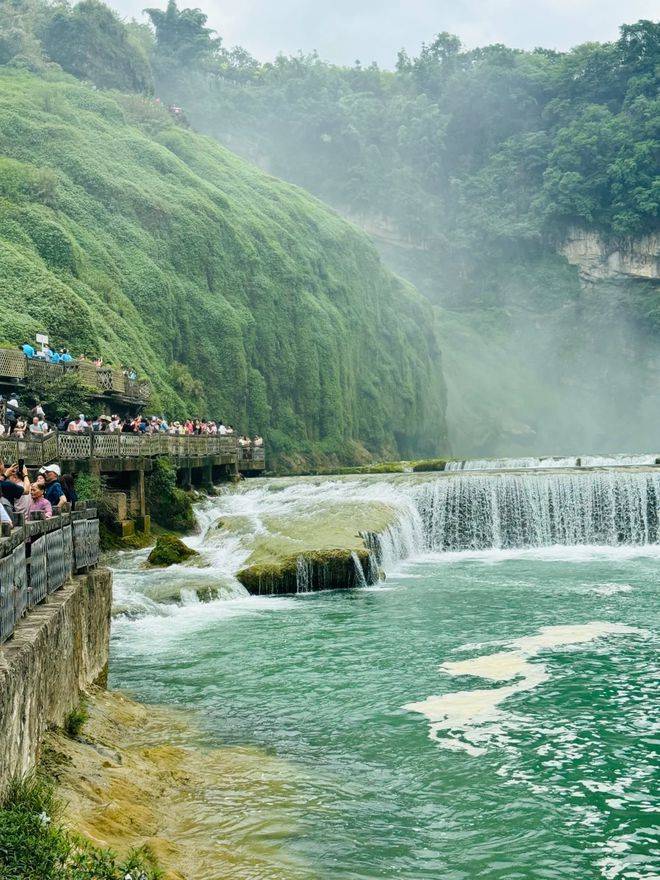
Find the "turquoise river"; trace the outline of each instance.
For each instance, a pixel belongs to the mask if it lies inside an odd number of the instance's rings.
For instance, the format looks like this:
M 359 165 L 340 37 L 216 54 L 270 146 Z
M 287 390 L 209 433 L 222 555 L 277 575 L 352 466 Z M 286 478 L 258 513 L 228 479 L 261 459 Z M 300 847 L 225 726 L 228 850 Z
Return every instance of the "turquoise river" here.
M 282 760 L 288 775 L 250 815 L 234 816 L 219 797 L 217 834 L 237 848 L 256 841 L 263 855 L 253 873 L 222 874 L 223 879 L 414 880 L 632 880 L 660 878 L 658 755 L 660 736 L 658 693 L 659 475 L 621 469 L 580 474 L 529 474 L 254 480 L 199 506 L 200 533 L 189 540 L 201 553 L 195 564 L 163 572 L 144 570 L 144 553 L 123 554 L 116 562 L 111 684 L 145 702 L 178 706 L 196 718 L 203 746 L 247 745 Z M 370 509 L 392 517 L 378 554 L 387 579 L 358 589 L 277 597 L 248 597 L 234 577 L 260 536 L 307 534 L 310 523 L 368 518 Z

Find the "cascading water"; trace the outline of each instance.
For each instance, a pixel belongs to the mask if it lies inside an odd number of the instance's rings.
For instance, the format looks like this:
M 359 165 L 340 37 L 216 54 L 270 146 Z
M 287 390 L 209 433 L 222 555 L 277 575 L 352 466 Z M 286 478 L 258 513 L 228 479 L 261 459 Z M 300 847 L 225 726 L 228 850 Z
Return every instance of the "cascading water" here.
M 311 591 L 312 567 L 310 561 L 303 556 L 299 556 L 296 563 L 296 593 L 307 593 Z
M 657 464 L 659 459 L 657 454 L 612 454 L 606 455 L 569 456 L 565 457 L 537 457 L 457 460 L 447 462 L 444 470 L 448 472 L 498 470 L 552 469 L 573 468 L 581 467 L 586 468 L 636 466 L 651 466 Z
M 548 457 L 536 458 L 532 457 L 520 458 L 479 459 L 447 461 L 445 470 L 449 472 L 484 470 L 499 470 L 559 468 L 570 468 L 578 466 L 578 457 Z
M 400 520 L 370 541 L 384 566 L 415 553 L 536 547 L 559 545 L 640 545 L 659 542 L 660 473 L 624 473 L 612 471 L 568 474 L 462 476 L 438 479 L 409 488 L 418 513 L 410 520 Z
M 356 586 L 362 588 L 367 586 L 368 582 L 361 562 L 357 554 L 354 550 L 351 555 L 355 571 L 355 578 Z

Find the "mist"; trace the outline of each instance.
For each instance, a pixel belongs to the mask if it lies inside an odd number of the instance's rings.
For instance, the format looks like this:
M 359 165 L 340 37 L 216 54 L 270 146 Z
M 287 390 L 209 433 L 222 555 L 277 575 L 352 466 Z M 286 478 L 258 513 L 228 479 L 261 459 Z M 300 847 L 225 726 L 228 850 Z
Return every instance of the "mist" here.
M 615 0 L 577 0 L 569 3 L 564 0 L 492 0 L 486 4 L 478 0 L 413 0 L 409 2 L 365 0 L 357 4 L 344 0 L 327 6 L 305 0 L 284 0 L 275 4 L 270 0 L 228 1 L 210 0 L 201 7 L 208 16 L 208 24 L 222 35 L 226 46 L 240 45 L 263 61 L 274 59 L 278 54 L 318 51 L 321 57 L 333 63 L 352 65 L 357 58 L 366 66 L 374 61 L 386 69 L 393 69 L 400 48 L 414 54 L 440 30 L 457 34 L 468 48 L 496 43 L 527 50 L 540 46 L 565 51 L 578 43 L 616 39 L 620 24 L 657 15 L 657 5 L 647 0 L 632 0 L 623 6 Z M 124 15 L 143 21 L 144 3 L 133 0 L 117 0 L 112 5 Z
M 647 121 L 653 114 L 655 71 L 660 42 L 658 24 L 644 21 L 621 27 L 617 39 L 558 53 L 548 49 L 523 52 L 497 44 L 472 50 L 451 34 L 430 35 L 418 55 L 401 55 L 396 73 L 330 64 L 313 57 L 280 58 L 276 67 L 226 51 L 214 75 L 164 64 L 156 81 L 162 95 L 182 105 L 194 125 L 273 174 L 304 187 L 368 233 L 388 267 L 410 282 L 436 307 L 436 327 L 446 391 L 447 453 L 457 456 L 653 451 L 659 435 L 660 304 L 653 140 Z M 586 32 L 571 25 L 566 36 L 577 44 Z M 629 168 L 623 187 L 620 168 Z M 528 14 L 520 21 L 535 26 Z

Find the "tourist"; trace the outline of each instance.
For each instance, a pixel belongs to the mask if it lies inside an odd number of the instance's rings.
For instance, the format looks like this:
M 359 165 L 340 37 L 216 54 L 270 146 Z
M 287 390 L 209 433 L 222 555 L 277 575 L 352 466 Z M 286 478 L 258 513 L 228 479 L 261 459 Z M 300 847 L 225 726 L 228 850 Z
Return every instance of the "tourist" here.
M 19 348 L 24 354 L 28 359 L 32 359 L 36 357 L 36 350 L 32 345 L 28 343 L 23 344 L 18 346 Z
M 263 447 L 263 439 L 260 435 L 256 434 L 255 434 L 253 439 L 252 441 L 252 445 L 257 448 L 262 447 Z
M 24 488 L 23 484 L 15 479 L 18 472 L 18 464 L 5 468 L 4 464 L 0 463 L 0 499 L 9 510 L 13 510 L 15 503 L 24 495 Z
M 12 436 L 14 436 L 18 439 L 23 439 L 28 428 L 26 420 L 22 418 L 18 418 L 15 423 L 12 432 Z
M 238 438 L 238 445 L 242 448 L 249 448 L 251 445 L 251 441 L 249 437 L 245 434 Z
M 31 499 L 27 509 L 28 518 L 30 518 L 35 514 L 43 514 L 44 518 L 48 519 L 52 517 L 52 506 L 46 497 L 43 486 L 38 481 L 32 484 L 30 493 Z
M 75 487 L 75 479 L 73 474 L 63 474 L 59 480 L 67 502 L 73 505 L 78 501 L 77 493 Z
M 29 433 L 32 435 L 43 435 L 43 423 L 39 416 L 35 415 L 32 419 L 29 428 Z
M 42 420 L 45 419 L 45 412 L 41 401 L 38 401 L 35 406 L 31 409 L 30 414 L 31 418 L 38 417 Z
M 17 467 L 15 471 L 8 476 L 9 481 L 15 484 L 22 493 L 22 495 L 16 497 L 13 503 L 14 511 L 19 514 L 27 515 L 30 498 L 30 493 L 31 485 L 27 470 L 24 466 L 21 470 Z
M 78 433 L 78 430 L 76 422 L 73 418 L 69 418 L 68 422 L 66 425 L 66 433 Z
M 71 355 L 66 348 L 60 349 L 60 363 L 65 364 L 71 363 L 73 359 Z
M 107 430 L 112 433 L 121 431 L 122 427 L 121 421 L 118 415 L 113 414 L 109 423 Z
M 227 433 L 227 429 L 222 420 L 220 420 L 217 433 L 222 436 L 226 435 Z
M 49 464 L 44 467 L 44 478 L 46 486 L 44 495 L 53 508 L 62 507 L 67 501 L 66 496 L 60 482 L 61 470 L 59 464 Z
M 0 503 L 0 523 L 7 523 L 13 526 L 13 522 L 10 514 L 6 508 L 3 503 Z

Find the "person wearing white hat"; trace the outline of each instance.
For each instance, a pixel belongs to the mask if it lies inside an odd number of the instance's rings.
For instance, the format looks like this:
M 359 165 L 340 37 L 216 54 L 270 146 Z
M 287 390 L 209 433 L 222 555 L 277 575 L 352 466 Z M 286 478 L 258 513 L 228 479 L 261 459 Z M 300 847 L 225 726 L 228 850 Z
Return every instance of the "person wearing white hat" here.
M 61 470 L 58 464 L 55 463 L 44 466 L 44 477 L 46 486 L 45 491 L 45 497 L 50 503 L 53 509 L 60 507 L 67 503 L 65 494 L 59 480 L 61 474 Z

